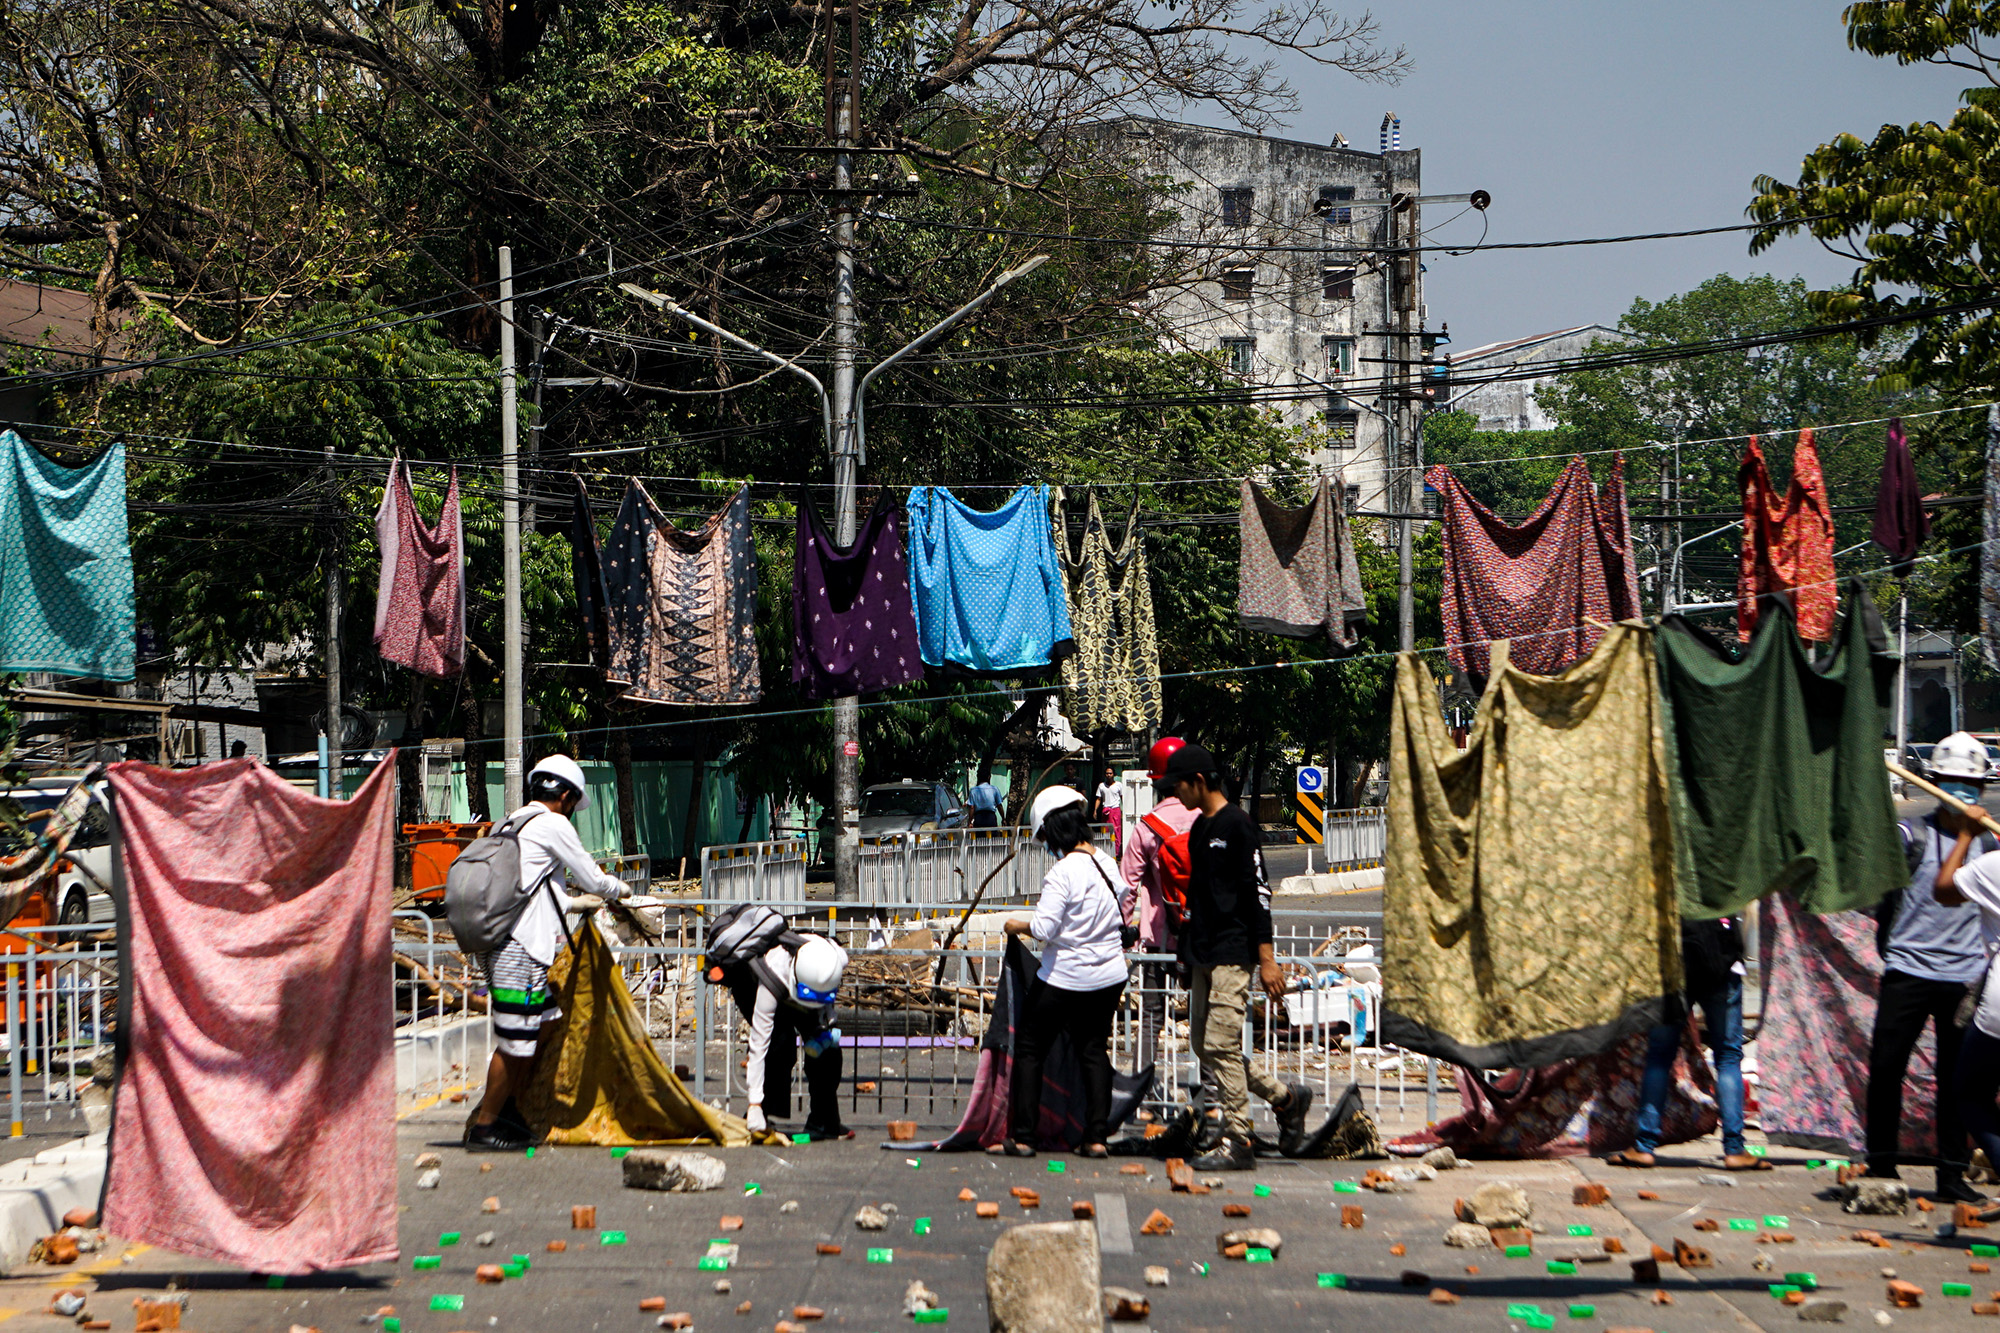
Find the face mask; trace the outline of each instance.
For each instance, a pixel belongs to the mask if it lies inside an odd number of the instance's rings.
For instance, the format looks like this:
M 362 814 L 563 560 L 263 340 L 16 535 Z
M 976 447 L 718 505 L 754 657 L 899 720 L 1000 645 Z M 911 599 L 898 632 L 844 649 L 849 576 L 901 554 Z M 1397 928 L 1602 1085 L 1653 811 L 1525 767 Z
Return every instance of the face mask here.
M 813 1004 L 828 1004 L 834 1001 L 836 992 L 831 990 L 823 992 L 814 990 L 801 983 L 795 983 L 795 995 L 802 1001 Z
M 1977 804 L 1981 788 L 1975 784 L 1964 782 L 1945 781 L 1938 784 L 1940 789 L 1968 804 Z

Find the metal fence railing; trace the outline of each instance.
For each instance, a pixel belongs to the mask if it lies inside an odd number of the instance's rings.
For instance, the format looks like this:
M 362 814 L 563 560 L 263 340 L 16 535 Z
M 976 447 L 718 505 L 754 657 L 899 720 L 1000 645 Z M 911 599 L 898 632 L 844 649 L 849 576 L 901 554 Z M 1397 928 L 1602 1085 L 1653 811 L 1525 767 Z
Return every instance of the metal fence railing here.
M 1035 897 L 1053 857 L 1022 827 L 996 827 L 899 832 L 860 839 L 856 895 L 845 901 L 904 916 L 908 909 L 968 902 L 986 884 L 982 901 L 998 904 L 1018 903 Z M 794 839 L 706 847 L 701 859 L 702 895 L 705 899 L 772 903 L 805 901 L 808 864 L 805 841 Z M 1100 845 L 1110 847 L 1108 832 L 1099 825 Z M 825 897 L 835 898 L 830 886 Z
M 1362 869 L 1382 865 L 1386 845 L 1386 810 L 1381 807 L 1325 811 L 1325 855 L 1329 871 Z

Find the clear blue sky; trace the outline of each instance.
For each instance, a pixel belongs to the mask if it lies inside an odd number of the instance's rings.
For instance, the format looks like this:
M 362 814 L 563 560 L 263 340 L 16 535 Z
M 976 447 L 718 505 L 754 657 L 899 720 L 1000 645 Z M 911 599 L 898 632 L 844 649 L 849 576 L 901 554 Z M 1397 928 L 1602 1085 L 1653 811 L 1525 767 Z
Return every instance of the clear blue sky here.
M 1804 154 L 1844 130 L 1869 138 L 1882 123 L 1949 119 L 1970 73 L 1923 66 L 1905 68 L 1849 50 L 1836 0 L 1696 0 L 1671 5 L 1610 0 L 1425 0 L 1376 9 L 1387 41 L 1408 46 L 1416 68 L 1400 85 L 1366 84 L 1292 60 L 1283 65 L 1304 106 L 1282 136 L 1325 143 L 1338 129 L 1357 147 L 1374 151 L 1384 110 L 1401 114 L 1404 146 L 1421 148 L 1426 193 L 1492 192 L 1489 241 L 1539 240 L 1685 229 L 1741 222 L 1758 173 L 1792 179 Z M 1448 320 L 1455 349 L 1590 322 L 1614 323 L 1635 296 L 1657 301 L 1720 272 L 1799 274 L 1818 287 L 1841 282 L 1852 267 L 1802 239 L 1751 258 L 1744 233 L 1613 246 L 1430 258 L 1427 279 L 1430 324 Z M 1433 241 L 1475 241 L 1480 222 L 1469 216 L 1431 234 Z M 1428 208 L 1425 226 L 1433 227 L 1456 208 Z

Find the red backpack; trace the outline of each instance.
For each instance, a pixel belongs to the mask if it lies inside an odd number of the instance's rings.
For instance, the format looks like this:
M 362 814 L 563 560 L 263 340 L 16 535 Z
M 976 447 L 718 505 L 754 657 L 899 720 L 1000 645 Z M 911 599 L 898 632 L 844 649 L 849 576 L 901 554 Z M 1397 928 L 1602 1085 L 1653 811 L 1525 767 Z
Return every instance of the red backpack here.
M 1191 880 L 1191 856 L 1188 832 L 1178 832 L 1157 814 L 1148 813 L 1141 820 L 1161 841 L 1156 856 L 1162 899 L 1169 927 L 1178 934 L 1184 929 L 1188 918 L 1188 891 Z

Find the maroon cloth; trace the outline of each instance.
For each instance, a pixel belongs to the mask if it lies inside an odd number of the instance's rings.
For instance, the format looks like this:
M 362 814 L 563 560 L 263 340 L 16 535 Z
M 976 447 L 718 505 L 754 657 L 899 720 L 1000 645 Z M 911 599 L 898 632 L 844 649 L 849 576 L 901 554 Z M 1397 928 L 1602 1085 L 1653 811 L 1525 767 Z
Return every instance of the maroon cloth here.
M 1511 1070 L 1489 1080 L 1463 1067 L 1457 1073 L 1463 1112 L 1424 1131 L 1389 1141 L 1386 1146 L 1394 1154 L 1414 1157 L 1443 1144 L 1466 1157 L 1524 1159 L 1608 1154 L 1635 1146 L 1640 1088 L 1650 1034 L 1642 1030 L 1604 1054 L 1523 1070 Z M 1662 1120 L 1661 1143 L 1691 1142 L 1712 1131 L 1719 1122 L 1711 1073 L 1690 1025 L 1684 1034 Z
M 396 757 L 393 750 L 349 801 L 323 800 L 300 791 L 250 757 L 172 771 L 130 761 L 109 767 L 127 906 L 118 1079 L 103 1211 L 103 1226 L 118 1237 L 267 1274 L 296 1274 L 394 1260 L 398 1254 L 391 912 Z
M 1557 675 L 1590 655 L 1603 635 L 1599 626 L 1639 615 L 1640 608 L 1621 458 L 1618 454 L 1601 493 L 1595 493 L 1588 468 L 1580 457 L 1571 460 L 1542 506 L 1520 526 L 1509 525 L 1473 497 L 1447 466 L 1429 468 L 1425 482 L 1442 495 L 1444 566 L 1441 612 L 1449 659 L 1459 670 L 1482 676 L 1490 671 L 1490 641 L 1510 639 L 1510 661 L 1516 668 L 1538 675 Z
M 830 698 L 874 692 L 921 680 L 924 670 L 918 639 L 903 540 L 905 512 L 894 506 L 877 508 L 863 523 L 854 546 L 843 552 L 809 501 L 802 498 L 798 505 L 792 603 L 794 627 L 792 678 L 808 699 Z
M 453 468 L 437 526 L 424 525 L 413 501 L 408 466 L 399 459 L 392 462 L 384 497 L 375 519 L 381 563 L 373 638 L 384 660 L 435 679 L 456 676 L 464 671 L 466 632 L 463 530 L 456 472 Z
M 1931 530 L 1913 460 L 1899 419 L 1889 422 L 1887 442 L 1872 525 L 1872 540 L 1890 556 L 1897 577 L 1907 577 L 1913 569 L 1913 559 Z

